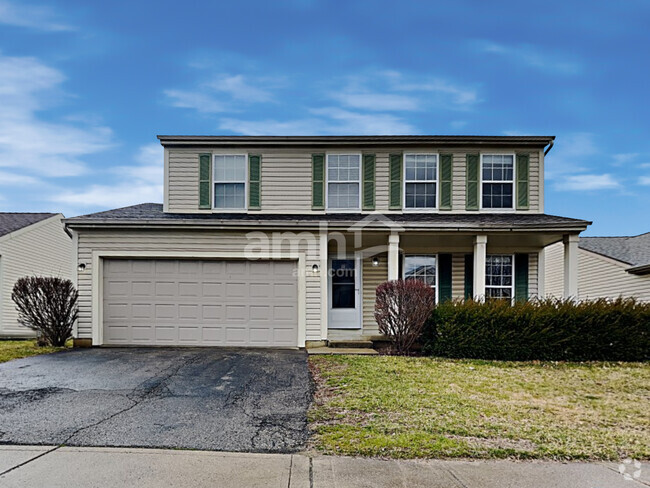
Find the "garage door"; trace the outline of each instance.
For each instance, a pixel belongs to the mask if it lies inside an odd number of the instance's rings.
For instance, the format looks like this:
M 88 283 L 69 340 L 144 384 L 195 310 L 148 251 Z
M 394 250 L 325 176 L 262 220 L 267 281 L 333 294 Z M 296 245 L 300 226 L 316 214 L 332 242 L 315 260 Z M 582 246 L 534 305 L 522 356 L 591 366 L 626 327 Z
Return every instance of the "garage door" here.
M 105 259 L 103 272 L 103 342 L 108 345 L 267 346 L 296 346 L 298 325 L 297 280 L 294 271 L 296 263 L 287 261 L 245 261 L 134 259 Z

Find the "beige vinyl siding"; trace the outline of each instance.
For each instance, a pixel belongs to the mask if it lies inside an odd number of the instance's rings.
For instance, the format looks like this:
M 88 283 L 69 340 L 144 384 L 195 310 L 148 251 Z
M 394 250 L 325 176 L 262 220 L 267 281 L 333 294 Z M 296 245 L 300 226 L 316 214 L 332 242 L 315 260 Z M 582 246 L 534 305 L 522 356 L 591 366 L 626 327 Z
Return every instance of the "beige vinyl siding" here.
M 464 272 L 465 274 L 465 253 L 456 253 L 452 255 L 452 295 L 453 299 L 463 299 L 465 291 Z
M 538 264 L 539 262 L 537 253 L 530 253 L 529 256 L 528 288 L 529 297 L 537 297 L 539 293 L 538 283 L 539 279 L 538 272 L 539 269 Z
M 466 206 L 466 153 L 462 152 L 454 152 L 452 162 L 452 212 L 464 211 Z
M 643 301 L 650 301 L 650 275 L 634 275 L 624 271 L 630 266 L 583 249 L 579 249 L 579 283 L 578 287 L 580 299 L 629 297 L 633 297 Z
M 542 172 L 540 157 L 541 152 L 530 152 L 529 169 L 529 179 L 530 183 L 529 190 L 529 196 L 530 208 L 529 212 L 536 212 L 543 213 L 543 199 L 540 199 L 540 193 L 542 185 L 540 180 Z
M 311 153 L 283 152 L 284 153 L 262 152 L 261 179 L 261 206 L 262 210 L 272 213 L 296 210 L 311 211 Z
M 363 322 L 363 335 L 375 335 L 379 334 L 377 324 L 374 318 L 375 300 L 376 296 L 375 292 L 377 287 L 383 282 L 387 281 L 387 254 L 382 254 L 378 256 L 379 258 L 379 266 L 372 266 L 372 258 L 363 259 L 362 274 L 363 306 L 362 304 Z
M 375 188 L 376 196 L 376 210 L 384 212 L 389 210 L 389 153 L 376 153 L 376 163 L 375 167 L 376 175 L 376 184 Z
M 189 213 L 198 212 L 198 183 L 199 179 L 198 170 L 198 162 L 199 154 L 205 151 L 199 151 L 175 150 L 168 153 L 169 160 L 168 164 L 169 168 L 168 187 L 167 192 L 169 200 L 168 203 L 170 212 Z
M 14 284 L 20 278 L 26 276 L 49 276 L 69 279 L 73 278 L 73 243 L 69 235 L 64 231 L 64 227 L 60 220 L 63 216 L 60 215 L 41 221 L 3 237 L 0 241 L 0 336 L 20 337 L 25 336 L 34 336 L 33 332 L 18 324 L 17 319 L 18 315 L 11 297 Z
M 601 255 L 579 248 L 578 285 L 578 295 L 580 299 L 632 297 L 645 301 L 650 301 L 650 275 L 635 275 L 625 272 L 629 265 Z M 547 295 L 561 298 L 563 294 L 564 256 L 564 248 L 562 243 L 557 243 L 547 248 L 546 255 L 546 287 Z
M 545 296 L 561 298 L 563 296 L 564 284 L 564 252 L 563 243 L 559 242 L 545 248 Z
M 311 212 L 311 155 L 316 152 L 347 153 L 371 153 L 376 155 L 376 211 L 389 212 L 389 154 L 397 152 L 429 152 L 453 154 L 452 212 L 465 213 L 465 162 L 466 154 L 480 152 L 475 148 L 425 147 L 404 149 L 366 148 L 362 150 L 354 148 L 333 148 L 325 151 L 321 148 L 284 148 L 272 149 L 256 148 L 214 149 L 215 153 L 262 154 L 261 210 L 255 212 L 278 213 L 300 213 Z M 198 205 L 198 162 L 199 154 L 214 151 L 209 147 L 191 149 L 166 149 L 168 158 L 168 175 L 166 192 L 169 212 L 209 213 L 211 210 L 199 210 Z M 527 212 L 543 212 L 540 202 L 540 179 L 541 175 L 540 152 L 530 150 L 530 208 Z M 481 153 L 512 153 L 516 150 L 484 148 Z
M 152 257 L 156 257 L 156 252 L 176 252 L 187 254 L 205 252 L 242 252 L 250 242 L 246 235 L 246 231 L 238 232 L 190 230 L 121 230 L 81 230 L 78 237 L 78 261 L 86 264 L 86 269 L 78 274 L 79 298 L 78 338 L 92 338 L 92 251 L 146 252 Z M 301 241 L 296 251 L 306 253 L 305 267 L 307 271 L 305 282 L 306 288 L 305 293 L 306 304 L 305 308 L 306 340 L 321 340 L 320 319 L 320 276 L 309 272 L 314 264 L 319 264 L 318 239 L 310 243 Z M 288 243 L 282 250 L 289 251 Z M 280 249 L 274 248 L 267 251 L 277 251 Z

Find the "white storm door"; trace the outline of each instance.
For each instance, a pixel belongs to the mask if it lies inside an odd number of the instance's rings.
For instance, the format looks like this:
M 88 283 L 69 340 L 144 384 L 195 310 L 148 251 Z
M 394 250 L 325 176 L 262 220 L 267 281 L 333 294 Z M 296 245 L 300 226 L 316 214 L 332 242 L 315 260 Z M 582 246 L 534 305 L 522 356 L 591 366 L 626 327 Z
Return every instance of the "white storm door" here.
M 357 256 L 343 259 L 330 258 L 328 264 L 328 328 L 339 329 L 361 329 L 361 261 Z

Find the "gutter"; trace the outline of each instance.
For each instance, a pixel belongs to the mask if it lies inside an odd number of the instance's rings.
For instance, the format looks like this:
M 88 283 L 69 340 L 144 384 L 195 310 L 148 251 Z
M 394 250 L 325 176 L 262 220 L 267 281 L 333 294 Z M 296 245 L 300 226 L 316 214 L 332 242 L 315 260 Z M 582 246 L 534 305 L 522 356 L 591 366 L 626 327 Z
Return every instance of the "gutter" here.
M 135 221 L 112 222 L 108 221 L 100 222 L 95 221 L 75 222 L 67 222 L 66 226 L 75 229 L 104 229 L 137 228 L 174 229 L 231 230 L 261 229 L 276 230 L 280 229 L 297 231 L 312 229 L 320 229 L 319 222 L 307 222 L 294 220 L 272 221 L 253 220 L 242 223 L 235 223 L 227 221 L 214 221 L 209 223 L 194 220 L 184 221 L 164 222 L 153 220 L 139 220 Z M 443 224 L 419 223 L 402 223 L 398 225 L 406 231 L 470 232 L 500 231 L 505 232 L 579 232 L 586 229 L 589 222 L 585 221 L 571 225 L 552 225 L 547 227 L 536 224 L 513 226 L 511 224 L 501 225 L 496 224 L 479 226 L 474 225 L 460 226 L 456 223 Z M 343 230 L 352 232 L 356 230 L 365 231 L 389 231 L 394 230 L 390 226 L 369 224 L 361 228 L 354 226 L 358 221 L 334 222 L 328 222 L 328 230 Z
M 555 136 L 188 136 L 158 135 L 161 145 L 168 147 L 197 147 L 218 146 L 227 147 L 250 146 L 318 147 L 347 146 L 373 147 L 390 146 L 450 145 L 465 144 L 482 147 L 507 146 L 530 147 L 544 147 L 552 142 Z
M 544 152 L 544 156 L 546 156 L 550 151 L 553 148 L 554 144 L 554 139 L 555 138 L 551 139 L 548 146 L 545 150 Z
M 646 265 L 642 265 L 633 267 L 626 269 L 626 272 L 635 275 L 643 275 L 650 274 L 650 264 L 644 264 Z

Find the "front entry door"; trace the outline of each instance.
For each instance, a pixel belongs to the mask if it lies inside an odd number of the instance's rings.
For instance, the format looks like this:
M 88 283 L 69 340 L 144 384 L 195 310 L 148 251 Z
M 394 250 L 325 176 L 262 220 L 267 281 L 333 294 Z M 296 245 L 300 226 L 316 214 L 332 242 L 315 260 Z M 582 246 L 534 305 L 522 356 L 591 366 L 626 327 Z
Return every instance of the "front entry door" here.
M 345 259 L 330 259 L 328 271 L 329 288 L 328 299 L 329 304 L 328 327 L 336 329 L 361 329 L 361 302 L 360 285 L 361 281 L 360 272 L 360 260 L 356 258 L 347 258 Z

